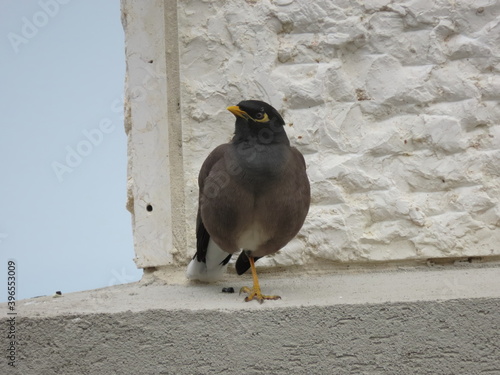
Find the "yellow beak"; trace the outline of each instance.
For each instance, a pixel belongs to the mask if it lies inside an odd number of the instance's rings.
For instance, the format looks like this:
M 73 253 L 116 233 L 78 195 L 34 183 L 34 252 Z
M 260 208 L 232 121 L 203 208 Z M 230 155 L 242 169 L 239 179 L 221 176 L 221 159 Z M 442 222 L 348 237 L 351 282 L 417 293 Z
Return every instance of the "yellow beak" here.
M 247 113 L 239 108 L 239 106 L 230 106 L 226 108 L 228 109 L 227 110 L 234 114 L 236 116 L 244 118 L 248 118 L 249 117 Z

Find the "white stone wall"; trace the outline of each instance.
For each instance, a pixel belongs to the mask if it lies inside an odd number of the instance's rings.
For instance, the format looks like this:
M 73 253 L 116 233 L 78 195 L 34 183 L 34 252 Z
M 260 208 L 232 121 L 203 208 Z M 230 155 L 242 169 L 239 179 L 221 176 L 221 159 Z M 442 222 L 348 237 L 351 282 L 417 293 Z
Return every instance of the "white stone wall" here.
M 183 181 L 176 181 L 185 187 L 186 238 L 187 249 L 175 250 L 182 253 L 181 262 L 193 254 L 195 245 L 194 230 L 197 196 L 197 174 L 203 160 L 214 147 L 231 139 L 235 119 L 225 108 L 244 99 L 263 99 L 279 109 L 285 119 L 290 140 L 305 156 L 312 185 L 312 204 L 308 218 L 300 235 L 281 252 L 259 263 L 269 265 L 304 265 L 326 261 L 384 261 L 444 257 L 500 255 L 500 75 L 500 3 L 496 1 L 395 1 L 383 0 L 362 2 L 321 0 L 219 1 L 179 0 L 178 5 L 179 51 L 180 55 Z M 160 41 L 164 35 L 149 35 Z
M 128 196 L 127 209 L 131 211 L 136 265 L 141 268 L 172 264 L 174 249 L 173 242 L 172 187 L 177 181 L 171 181 L 168 171 L 170 169 L 167 97 L 164 9 L 162 0 L 148 0 L 147 4 L 133 0 L 122 0 L 122 21 L 126 35 L 126 47 L 125 52 L 127 71 L 125 97 L 125 129 L 128 136 Z

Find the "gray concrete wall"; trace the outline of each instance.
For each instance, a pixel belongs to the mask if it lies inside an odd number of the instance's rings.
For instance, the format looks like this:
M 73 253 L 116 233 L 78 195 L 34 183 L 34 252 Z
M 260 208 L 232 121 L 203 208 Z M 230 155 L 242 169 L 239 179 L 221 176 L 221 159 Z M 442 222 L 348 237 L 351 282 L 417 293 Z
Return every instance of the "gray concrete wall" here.
M 500 338 L 500 300 L 469 299 L 427 303 L 403 303 L 304 307 L 291 310 L 284 308 L 260 311 L 256 309 L 230 313 L 223 311 L 153 310 L 140 313 L 96 314 L 23 319 L 21 323 L 24 331 L 19 370 L 1 373 L 46 375 L 59 374 L 310 374 L 500 374 L 499 348 Z
M 301 278 L 262 276 L 262 285 L 265 291 L 282 294 L 282 300 L 259 303 L 243 303 L 241 295 L 220 293 L 221 287 L 231 285 L 237 289 L 250 280 L 232 278 L 215 285 L 188 284 L 166 285 L 158 284 L 131 284 L 65 295 L 58 298 L 44 297 L 18 302 L 18 366 L 15 370 L 7 366 L 5 358 L 0 363 L 0 374 L 46 375 L 62 374 L 362 374 L 500 374 L 500 273 L 498 268 L 474 268 L 462 267 L 419 269 L 401 268 L 396 271 L 359 272 L 351 271 Z M 6 328 L 6 319 L 2 318 L 0 326 Z M 6 311 L 6 304 L 0 304 L 1 311 Z

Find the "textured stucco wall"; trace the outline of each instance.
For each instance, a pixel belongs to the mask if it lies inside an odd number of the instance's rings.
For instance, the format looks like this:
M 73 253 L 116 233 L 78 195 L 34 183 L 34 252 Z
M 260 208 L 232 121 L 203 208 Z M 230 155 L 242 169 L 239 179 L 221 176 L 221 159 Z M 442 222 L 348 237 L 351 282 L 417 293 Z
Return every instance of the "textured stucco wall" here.
M 66 294 L 58 298 L 49 296 L 18 301 L 16 357 L 16 368 L 9 367 L 5 356 L 0 362 L 0 373 L 12 375 L 93 374 L 360 374 L 443 374 L 448 375 L 499 374 L 500 312 L 499 268 L 458 265 L 449 267 L 377 272 L 349 272 L 313 277 L 283 277 L 267 278 L 265 284 L 268 290 L 279 291 L 283 299 L 262 304 L 243 302 L 241 295 L 220 293 L 221 284 L 174 285 L 134 283 L 88 291 Z M 232 285 L 236 287 L 245 282 L 234 275 L 230 275 Z M 0 318 L 0 326 L 8 327 L 7 316 Z M 7 311 L 7 303 L 2 303 L 0 311 Z M 6 334 L 1 342 L 9 348 Z
M 3 360 L 0 366 L 4 374 L 18 375 L 87 374 L 165 374 L 372 374 L 497 374 L 500 370 L 497 354 L 500 324 L 498 300 L 475 300 L 422 303 L 405 303 L 378 305 L 352 305 L 320 307 L 306 307 L 294 310 L 278 309 L 259 311 L 239 311 L 235 314 L 222 311 L 151 310 L 140 313 L 131 313 L 58 316 L 54 318 L 25 318 L 23 352 L 17 369 L 8 368 Z
M 266 265 L 299 265 L 330 260 L 336 261 L 397 260 L 500 254 L 500 105 L 500 4 L 496 1 L 375 1 L 371 2 L 278 0 L 274 1 L 181 1 L 177 2 L 180 70 L 180 105 L 183 179 L 174 183 L 185 188 L 185 216 L 187 249 L 174 249 L 179 262 L 185 261 L 194 250 L 194 220 L 197 198 L 196 177 L 202 161 L 215 146 L 230 139 L 235 120 L 225 108 L 244 99 L 254 98 L 268 101 L 283 113 L 291 142 L 305 154 L 312 186 L 312 206 L 307 220 L 299 236 L 277 255 L 259 262 Z M 142 147 L 163 147 L 157 143 L 131 145 L 132 154 Z M 151 33 L 145 36 L 155 41 L 164 40 L 165 35 Z M 140 172 L 138 178 L 151 181 L 152 173 Z M 123 0 L 126 7 L 139 1 Z M 129 51 L 137 47 L 128 39 Z M 136 5 L 135 12 L 144 12 Z

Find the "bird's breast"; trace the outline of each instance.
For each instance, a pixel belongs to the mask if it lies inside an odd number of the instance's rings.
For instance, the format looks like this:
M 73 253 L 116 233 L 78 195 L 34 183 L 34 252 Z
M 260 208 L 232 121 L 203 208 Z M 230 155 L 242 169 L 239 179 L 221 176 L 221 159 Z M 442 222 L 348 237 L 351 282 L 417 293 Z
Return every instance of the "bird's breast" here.
M 259 222 L 255 221 L 244 228 L 239 235 L 237 239 L 238 248 L 249 250 L 255 250 L 262 244 L 269 240 L 270 236 L 266 232 L 263 227 Z
M 228 159 L 231 165 L 225 167 L 232 172 L 232 177 L 246 187 L 254 187 L 261 188 L 279 179 L 290 157 L 290 153 L 289 148 L 284 145 L 278 145 L 241 144 L 233 146 L 232 153 L 228 155 Z

